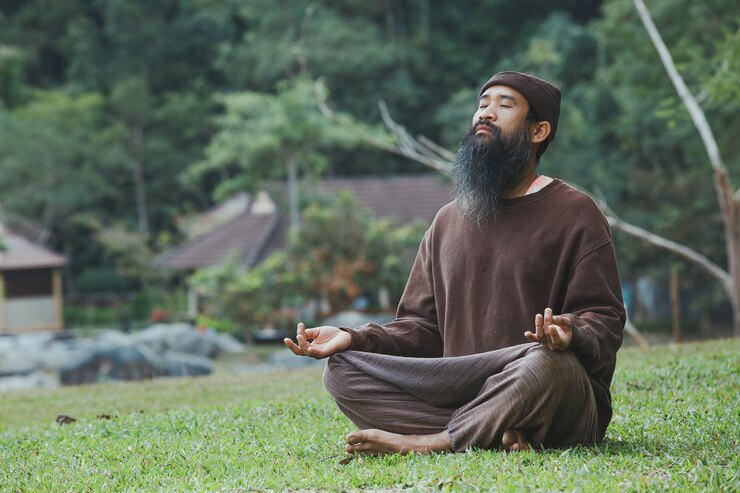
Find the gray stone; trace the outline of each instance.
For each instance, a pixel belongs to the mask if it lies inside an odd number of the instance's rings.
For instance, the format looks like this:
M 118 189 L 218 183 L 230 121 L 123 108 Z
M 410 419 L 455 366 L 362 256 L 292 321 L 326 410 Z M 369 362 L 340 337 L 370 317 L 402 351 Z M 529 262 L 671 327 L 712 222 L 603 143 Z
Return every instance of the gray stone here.
M 24 376 L 41 369 L 41 362 L 33 356 L 29 354 L 19 354 L 17 353 L 12 356 L 0 356 L 0 377 Z
M 326 364 L 326 358 L 322 359 L 317 359 L 309 357 L 295 355 L 288 348 L 272 353 L 268 359 L 268 364 L 275 369 L 295 369 L 316 366 L 322 366 Z
M 163 364 L 160 358 L 147 347 L 131 344 L 112 344 L 108 342 L 103 342 L 84 352 L 79 359 L 68 362 L 60 368 L 60 382 L 65 385 L 74 385 L 114 380 L 124 381 L 150 379 L 161 375 Z
M 163 370 L 165 370 L 167 376 L 177 377 L 192 376 L 200 376 L 209 375 L 213 370 L 213 364 L 210 359 L 179 352 L 167 351 L 162 355 Z
M 33 388 L 49 388 L 59 386 L 56 376 L 47 372 L 39 371 L 35 371 L 26 375 L 0 378 L 0 392 L 10 390 Z
M 208 331 L 202 332 L 196 330 L 187 324 L 157 324 L 133 335 L 134 340 L 147 345 L 156 352 L 161 353 L 168 350 L 204 357 L 212 358 L 218 355 L 220 348 L 216 335 Z
M 217 333 L 215 336 L 216 341 L 221 352 L 234 354 L 246 352 L 246 346 L 230 334 L 222 333 Z
M 323 320 L 322 325 L 325 325 L 339 327 L 355 327 L 369 323 L 383 324 L 391 321 L 395 318 L 393 314 L 389 313 L 377 313 L 369 314 L 357 311 L 347 310 L 336 314 Z

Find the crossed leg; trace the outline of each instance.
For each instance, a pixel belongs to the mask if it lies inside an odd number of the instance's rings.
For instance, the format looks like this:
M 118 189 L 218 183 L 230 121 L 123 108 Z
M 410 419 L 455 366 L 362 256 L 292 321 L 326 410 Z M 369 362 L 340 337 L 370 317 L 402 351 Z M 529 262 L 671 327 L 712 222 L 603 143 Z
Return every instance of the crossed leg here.
M 347 435 L 346 450 L 351 453 L 374 454 L 392 453 L 460 451 L 472 446 L 516 451 L 529 449 L 529 444 L 561 446 L 576 443 L 594 443 L 596 436 L 595 401 L 585 372 L 573 355 L 567 352 L 554 353 L 536 344 L 526 344 L 518 347 L 458 358 L 417 359 L 353 352 L 341 353 L 330 358 L 324 378 L 324 385 L 342 410 L 360 429 Z

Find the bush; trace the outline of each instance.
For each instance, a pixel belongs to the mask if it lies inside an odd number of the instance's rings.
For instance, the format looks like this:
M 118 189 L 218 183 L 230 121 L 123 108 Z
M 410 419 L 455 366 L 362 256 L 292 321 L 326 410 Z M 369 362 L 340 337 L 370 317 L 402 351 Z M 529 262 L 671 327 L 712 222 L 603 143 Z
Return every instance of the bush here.
M 233 321 L 235 327 L 258 328 L 266 325 L 285 326 L 295 325 L 301 309 L 311 302 L 316 306 L 330 305 L 328 310 L 315 316 L 320 318 L 348 308 L 359 297 L 366 294 L 375 295 L 381 287 L 388 289 L 394 302 L 399 299 L 415 256 L 416 250 L 426 225 L 418 224 L 395 226 L 391 221 L 375 219 L 370 212 L 359 206 L 350 194 L 342 194 L 323 203 L 309 205 L 304 211 L 300 234 L 291 234 L 285 249 L 276 252 L 256 267 L 246 271 L 232 257 L 221 265 L 199 271 L 190 280 L 192 287 L 207 300 L 210 316 Z

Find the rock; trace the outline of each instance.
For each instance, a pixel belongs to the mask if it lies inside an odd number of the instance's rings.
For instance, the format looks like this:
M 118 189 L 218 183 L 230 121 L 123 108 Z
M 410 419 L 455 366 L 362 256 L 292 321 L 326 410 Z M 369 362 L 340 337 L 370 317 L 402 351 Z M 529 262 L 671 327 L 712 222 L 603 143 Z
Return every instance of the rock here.
M 338 327 L 355 327 L 369 323 L 383 324 L 391 321 L 395 318 L 393 314 L 389 313 L 380 313 L 368 314 L 357 311 L 350 310 L 346 311 L 343 311 L 325 319 L 321 324 Z
M 213 370 L 213 362 L 209 359 L 184 353 L 170 351 L 166 351 L 162 356 L 163 364 L 163 368 L 166 372 L 167 376 L 179 377 L 188 376 L 200 376 L 209 375 Z
M 84 352 L 78 359 L 68 362 L 60 368 L 60 382 L 65 385 L 74 385 L 112 380 L 119 380 L 123 381 L 149 379 L 159 376 L 163 362 L 148 347 L 131 344 L 112 344 L 104 342 Z
M 60 370 L 60 382 L 65 385 L 74 385 L 114 380 L 119 381 L 135 381 L 164 376 L 197 376 L 210 374 L 214 367 L 209 359 L 175 351 L 166 350 L 159 354 L 152 350 L 148 345 L 129 341 L 118 343 L 104 341 L 82 353 L 79 358 L 64 365 Z
M 208 331 L 197 331 L 187 324 L 156 324 L 133 335 L 134 340 L 145 344 L 152 348 L 155 352 L 162 353 L 168 350 L 203 357 L 213 358 L 219 354 L 220 347 L 215 333 Z
M 217 333 L 215 336 L 220 351 L 233 354 L 246 352 L 246 346 L 242 343 L 238 341 L 235 337 L 230 334 L 222 333 Z
M 10 390 L 33 388 L 45 388 L 58 387 L 58 382 L 56 376 L 42 371 L 34 371 L 34 372 L 24 376 L 17 376 L 0 378 L 0 392 Z
M 268 364 L 275 369 L 293 369 L 317 366 L 322 366 L 326 364 L 327 359 L 316 359 L 308 357 L 294 355 L 288 348 L 272 353 L 268 359 Z
M 0 377 L 24 376 L 41 369 L 41 363 L 37 358 L 30 354 L 26 354 L 20 353 L 11 357 L 5 356 L 0 357 Z

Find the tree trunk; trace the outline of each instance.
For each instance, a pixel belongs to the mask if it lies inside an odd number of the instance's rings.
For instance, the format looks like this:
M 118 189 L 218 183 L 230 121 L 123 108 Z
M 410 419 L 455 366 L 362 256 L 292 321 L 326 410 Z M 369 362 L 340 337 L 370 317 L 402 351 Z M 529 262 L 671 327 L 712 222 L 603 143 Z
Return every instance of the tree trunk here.
M 643 0 L 634 0 L 634 4 L 645 28 L 677 93 L 690 115 L 703 143 L 714 172 L 714 183 L 723 221 L 726 245 L 729 279 L 724 286 L 729 295 L 733 312 L 733 334 L 740 337 L 740 196 L 733 194 L 729 176 L 720 154 L 719 148 L 705 114 L 683 80 Z
M 296 161 L 293 155 L 288 155 L 286 158 L 287 182 L 289 209 L 289 222 L 291 231 L 300 231 L 299 193 L 298 188 L 297 165 Z
M 671 268 L 670 277 L 670 297 L 672 317 L 672 338 L 674 343 L 680 343 L 682 338 L 681 335 L 681 309 L 680 292 L 678 272 L 676 268 Z
M 131 165 L 133 169 L 135 189 L 135 197 L 137 209 L 138 221 L 138 227 L 139 233 L 148 240 L 149 234 L 148 211 L 146 197 L 144 166 L 142 157 L 143 139 L 143 129 L 139 126 L 135 126 L 132 130 L 132 153 L 134 157 Z
M 733 335 L 740 338 L 740 200 L 732 192 L 729 176 L 726 169 L 715 169 L 715 185 L 722 212 L 725 234 L 728 268 L 731 278 L 731 285 L 728 289 L 733 313 Z

